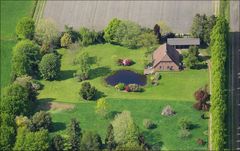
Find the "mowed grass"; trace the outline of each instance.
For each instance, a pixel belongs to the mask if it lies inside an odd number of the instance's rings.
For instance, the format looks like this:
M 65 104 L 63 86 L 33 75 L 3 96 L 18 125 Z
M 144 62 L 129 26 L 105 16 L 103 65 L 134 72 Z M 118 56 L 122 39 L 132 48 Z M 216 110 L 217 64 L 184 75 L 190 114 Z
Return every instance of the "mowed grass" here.
M 30 16 L 32 12 L 34 1 L 28 0 L 30 1 L 1 1 L 1 59 L 1 84 L 1 89 L 5 86 L 9 84 L 10 80 L 11 66 L 11 61 L 12 49 L 16 43 L 17 42 L 15 32 L 15 28 L 17 23 L 22 17 L 26 16 Z
M 207 136 L 203 134 L 208 130 L 207 124 L 209 120 L 204 120 L 200 117 L 203 112 L 197 111 L 192 108 L 193 102 L 185 101 L 176 101 L 174 100 L 170 101 L 166 100 L 138 99 L 107 99 L 107 103 L 109 104 L 109 111 L 118 113 L 126 110 L 130 111 L 134 120 L 139 127 L 141 132 L 145 135 L 146 139 L 151 145 L 156 144 L 160 144 L 162 150 L 198 150 L 207 149 L 207 143 L 203 146 L 198 145 L 196 141 L 199 137 L 207 142 Z M 105 119 L 98 116 L 95 111 L 96 102 L 83 102 L 75 104 L 75 109 L 68 111 L 53 111 L 51 112 L 53 119 L 54 125 L 55 133 L 66 134 L 66 128 L 71 118 L 75 118 L 79 120 L 81 128 L 85 131 L 94 131 L 100 134 L 103 140 L 105 139 L 107 126 L 111 121 L 111 119 Z M 195 128 L 191 129 L 191 138 L 184 140 L 179 138 L 178 134 L 179 132 L 178 122 L 181 117 L 186 117 L 191 120 Z M 166 105 L 170 105 L 176 111 L 176 115 L 169 117 L 165 117 L 161 115 L 161 111 Z M 157 128 L 152 130 L 147 130 L 143 125 L 143 120 L 147 118 L 153 120 L 157 124 Z
M 78 53 L 87 52 L 89 53 L 89 55 L 97 60 L 97 64 L 93 66 L 93 70 L 91 72 L 91 77 L 88 81 L 93 85 L 99 90 L 103 92 L 106 96 L 108 98 L 144 99 L 163 99 L 167 100 L 188 101 L 193 101 L 193 95 L 194 91 L 208 83 L 208 72 L 206 69 L 202 70 L 186 70 L 179 72 L 161 72 L 161 78 L 158 86 L 150 86 L 148 85 L 144 87 L 145 91 L 142 93 L 128 93 L 116 91 L 112 86 L 108 86 L 105 82 L 105 77 L 113 71 L 120 69 L 129 69 L 136 70 L 143 73 L 143 69 L 144 49 L 134 50 L 130 50 L 126 48 L 121 47 L 108 44 L 103 45 L 96 45 L 85 48 L 81 50 L 74 51 L 63 49 L 59 50 L 59 53 L 62 54 L 62 59 L 61 76 L 59 80 L 53 81 L 46 81 L 42 80 L 41 82 L 45 85 L 43 90 L 40 93 L 38 97 L 40 99 L 51 99 L 56 101 L 72 103 L 78 102 L 82 99 L 79 96 L 79 91 L 82 83 L 76 81 L 73 77 L 73 73 L 76 72 L 77 66 L 73 65 L 73 61 Z M 137 63 L 132 66 L 128 67 L 117 66 L 115 61 L 119 58 L 128 58 L 132 59 Z

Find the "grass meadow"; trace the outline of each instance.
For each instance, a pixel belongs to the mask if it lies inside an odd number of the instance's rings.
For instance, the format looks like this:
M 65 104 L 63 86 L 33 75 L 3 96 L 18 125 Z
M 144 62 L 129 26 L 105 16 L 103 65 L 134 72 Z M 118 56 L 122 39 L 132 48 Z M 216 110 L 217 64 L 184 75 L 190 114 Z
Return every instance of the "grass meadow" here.
M 12 49 L 16 43 L 17 41 L 15 32 L 15 28 L 17 23 L 20 18 L 27 16 L 31 16 L 34 3 L 34 1 L 27 0 L 29 1 L 1 1 L 1 85 L 1 89 L 5 86 L 9 84 L 10 80 L 11 66 L 11 61 Z

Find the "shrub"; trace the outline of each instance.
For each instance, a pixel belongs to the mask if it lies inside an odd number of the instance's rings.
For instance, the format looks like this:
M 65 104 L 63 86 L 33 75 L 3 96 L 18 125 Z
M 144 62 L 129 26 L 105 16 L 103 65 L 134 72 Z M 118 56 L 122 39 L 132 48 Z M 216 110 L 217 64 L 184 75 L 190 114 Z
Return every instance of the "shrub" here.
M 142 90 L 142 89 L 139 85 L 135 84 L 130 84 L 128 85 L 130 92 L 141 92 Z
M 85 83 L 82 83 L 80 91 L 80 93 L 79 93 L 81 97 L 85 100 L 93 100 L 96 96 L 97 91 L 95 87 L 91 86 L 92 85 L 88 82 L 83 82 Z
M 83 46 L 87 46 L 94 43 L 97 37 L 97 33 L 94 31 L 92 31 L 87 28 L 83 27 L 82 29 L 81 27 L 79 34 L 80 32 L 81 42 Z
M 183 118 L 181 118 L 178 122 L 178 126 L 179 124 L 180 129 L 188 129 L 188 130 L 192 128 L 192 122 L 188 119 L 185 117 Z
M 125 90 L 126 92 L 130 92 L 130 88 L 127 84 L 127 86 L 125 86 Z
M 118 59 L 117 61 L 117 65 L 122 66 L 123 64 L 123 59 Z
M 202 88 L 197 90 L 194 94 L 195 100 L 196 98 L 197 103 L 194 104 L 194 108 L 196 108 L 198 110 L 203 110 L 208 111 L 210 107 L 210 104 L 208 102 L 210 99 L 210 94 L 208 92 L 206 86 L 203 90 Z
M 100 98 L 102 99 L 97 100 L 97 102 L 95 110 L 96 114 L 97 114 L 103 117 L 107 117 L 106 116 L 108 113 L 108 106 L 109 106 L 105 99 L 104 98 Z
M 115 87 L 117 90 L 121 90 L 121 91 L 125 89 L 125 84 L 123 83 L 117 83 L 119 84 L 115 85 Z
M 185 129 L 181 129 L 179 132 L 179 137 L 183 139 L 186 139 L 191 137 L 191 134 L 189 130 Z
M 202 139 L 198 138 L 196 142 L 197 142 L 198 145 L 205 145 L 207 143 Z
M 41 75 L 44 79 L 49 80 L 54 80 L 59 76 L 61 64 L 60 60 L 58 56 L 52 53 L 50 54 L 48 54 L 44 55 L 39 65 L 39 69 L 41 73 Z
M 176 114 L 176 113 L 169 104 L 168 106 L 167 104 L 166 108 L 165 106 L 161 113 L 161 115 L 167 116 L 171 116 L 175 114 Z
M 123 59 L 122 64 L 125 66 L 129 66 L 133 64 L 133 61 L 130 59 Z
M 149 119 L 144 119 L 143 122 L 144 127 L 148 129 L 152 129 L 156 128 L 156 124 L 152 121 Z
M 32 39 L 34 35 L 35 28 L 35 24 L 33 19 L 28 17 L 25 17 L 21 19 L 17 24 L 16 28 L 16 32 L 17 36 L 21 39 Z
M 32 84 L 33 89 L 37 90 L 41 90 L 43 87 L 43 86 L 39 81 L 35 80 L 34 81 L 33 79 Z
M 60 42 L 61 40 L 61 47 L 65 47 L 68 48 L 72 43 L 71 35 L 68 33 L 64 33 L 63 36 L 62 35 Z

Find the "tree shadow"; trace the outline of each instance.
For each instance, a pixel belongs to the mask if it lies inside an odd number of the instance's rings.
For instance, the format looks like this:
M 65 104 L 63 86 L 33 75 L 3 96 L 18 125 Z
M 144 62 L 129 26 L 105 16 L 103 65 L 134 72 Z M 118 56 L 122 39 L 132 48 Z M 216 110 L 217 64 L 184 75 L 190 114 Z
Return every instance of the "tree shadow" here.
M 195 129 L 200 128 L 199 124 L 191 124 L 190 129 L 191 130 Z
M 51 108 L 51 102 L 55 100 L 54 98 L 45 98 L 43 99 L 38 99 L 37 101 L 35 110 L 36 112 L 41 111 L 49 111 Z
M 111 73 L 111 69 L 107 67 L 97 67 L 99 68 L 91 69 L 90 72 L 90 79 L 94 79 L 98 77 L 107 75 L 107 74 Z
M 211 57 L 209 56 L 199 56 L 199 59 L 201 62 L 209 60 Z
M 65 130 L 66 128 L 66 124 L 62 122 L 53 122 L 52 128 L 51 132 L 57 132 L 55 131 Z
M 103 93 L 105 92 L 98 91 L 97 90 L 94 100 L 97 100 L 103 97 L 104 97 L 108 96 Z
M 64 70 L 60 72 L 60 75 L 58 79 L 57 78 L 58 81 L 65 80 L 70 79 L 68 78 L 73 78 L 73 74 L 77 71 L 73 70 Z
M 150 131 L 143 131 L 142 134 L 146 139 L 147 144 L 149 142 L 150 147 L 151 145 L 151 150 L 161 150 L 162 146 L 163 146 L 163 142 L 161 141 L 157 141 L 156 143 L 155 140 L 159 140 L 159 137 L 161 137 L 159 133 L 154 132 Z M 151 143 L 154 142 L 155 142 L 155 143 Z
M 115 118 L 116 115 L 122 113 L 118 111 L 113 111 L 109 112 L 106 116 L 106 118 L 111 120 Z
M 191 69 L 195 69 L 199 70 L 203 69 L 207 69 L 208 67 L 207 63 L 202 63 L 198 64 L 191 68 Z

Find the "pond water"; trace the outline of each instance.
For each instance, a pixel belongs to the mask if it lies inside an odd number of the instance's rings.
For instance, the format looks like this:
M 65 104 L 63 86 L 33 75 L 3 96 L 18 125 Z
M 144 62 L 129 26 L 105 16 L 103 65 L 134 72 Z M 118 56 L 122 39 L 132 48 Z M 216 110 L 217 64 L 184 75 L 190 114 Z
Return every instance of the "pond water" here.
M 143 86 L 146 84 L 146 76 L 144 75 L 139 74 L 129 70 L 120 70 L 118 71 L 112 75 L 110 76 L 105 79 L 108 84 L 114 86 L 119 83 L 124 83 L 125 85 L 132 84 L 137 84 Z

